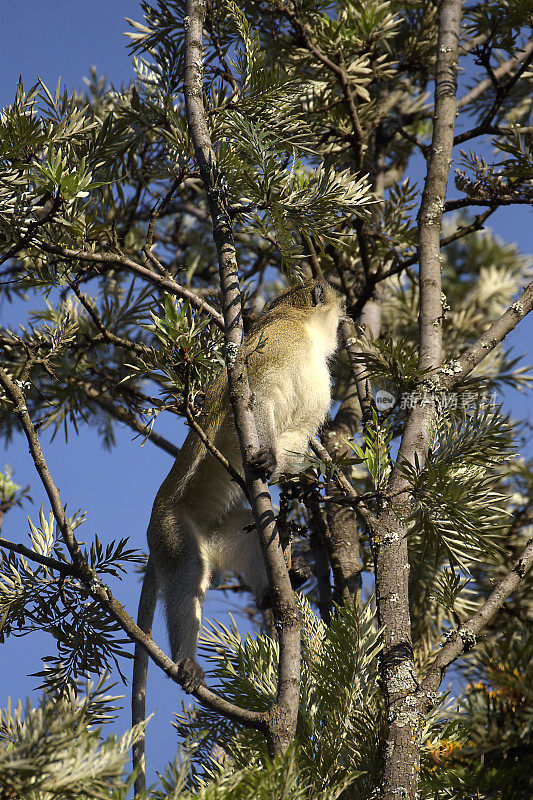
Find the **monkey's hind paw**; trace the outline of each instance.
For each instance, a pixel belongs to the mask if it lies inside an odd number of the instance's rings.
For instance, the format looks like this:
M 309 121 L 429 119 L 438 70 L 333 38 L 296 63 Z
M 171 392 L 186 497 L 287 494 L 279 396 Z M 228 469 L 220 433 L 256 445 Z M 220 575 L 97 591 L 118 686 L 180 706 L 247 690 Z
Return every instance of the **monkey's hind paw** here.
M 263 479 L 267 479 L 272 475 L 276 468 L 277 462 L 273 447 L 266 447 L 259 450 L 253 455 L 251 457 L 249 461 L 249 466 L 253 473 Z
M 205 676 L 201 667 L 191 658 L 185 658 L 177 663 L 178 671 L 178 679 L 182 687 L 186 693 L 193 693 L 201 684 L 205 683 Z

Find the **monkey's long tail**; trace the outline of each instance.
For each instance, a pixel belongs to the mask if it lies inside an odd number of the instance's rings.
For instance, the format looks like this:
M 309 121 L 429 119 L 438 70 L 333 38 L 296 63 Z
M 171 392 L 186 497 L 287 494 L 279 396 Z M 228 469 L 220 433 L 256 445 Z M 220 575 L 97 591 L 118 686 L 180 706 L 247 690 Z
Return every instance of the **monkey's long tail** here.
M 132 686 L 132 723 L 134 727 L 146 718 L 145 701 L 148 665 L 149 658 L 147 652 L 140 644 L 135 644 Z M 157 577 L 153 561 L 149 556 L 139 602 L 137 624 L 145 633 L 149 633 L 152 626 L 158 594 Z M 143 732 L 141 737 L 133 746 L 132 750 L 133 768 L 139 767 L 139 771 L 134 784 L 136 795 L 145 789 L 145 737 Z

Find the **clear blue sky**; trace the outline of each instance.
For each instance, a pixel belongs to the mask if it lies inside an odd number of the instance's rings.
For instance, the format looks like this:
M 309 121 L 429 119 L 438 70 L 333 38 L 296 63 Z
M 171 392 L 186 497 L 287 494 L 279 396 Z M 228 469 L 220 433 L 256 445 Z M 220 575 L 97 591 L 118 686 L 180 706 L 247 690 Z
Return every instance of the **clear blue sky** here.
M 76 0 L 18 0 L 17 4 L 3 0 L 1 12 L 3 39 L 0 55 L 0 102 L 2 106 L 12 102 L 20 74 L 27 89 L 40 77 L 53 89 L 59 75 L 69 88 L 81 88 L 83 79 L 92 64 L 116 86 L 128 81 L 132 73 L 124 32 L 128 26 L 123 17 L 142 19 L 137 0 L 92 0 L 91 4 Z M 102 541 L 129 536 L 132 546 L 144 548 L 146 527 L 153 497 L 171 463 L 168 456 L 148 443 L 142 448 L 126 429 L 118 430 L 118 446 L 110 454 L 101 447 L 93 429 L 81 428 L 79 437 L 72 436 L 67 446 L 59 435 L 52 444 L 44 434 L 43 448 L 53 475 L 70 512 L 80 507 L 88 512 L 88 522 L 78 531 L 89 539 L 97 532 Z M 148 780 L 154 780 L 154 768 L 161 769 L 176 753 L 176 735 L 170 723 L 171 714 L 185 696 L 153 667 L 150 671 L 148 710 L 160 709 L 148 729 Z M 0 651 L 0 705 L 4 706 L 9 694 L 12 698 L 25 697 L 38 682 L 28 675 L 41 669 L 40 655 L 54 650 L 54 641 L 44 635 L 8 641 Z M 6 538 L 25 542 L 28 530 L 26 513 L 37 523 L 39 504 L 48 505 L 22 439 L 18 438 L 6 452 L 0 452 L 0 470 L 6 462 L 14 467 L 16 481 L 24 485 L 30 483 L 34 505 L 7 514 L 3 529 Z M 516 242 L 525 253 L 533 250 L 531 239 L 532 217 L 530 209 L 510 208 L 497 212 L 494 228 L 507 241 Z M 131 614 L 135 615 L 139 588 L 137 578 L 133 575 L 111 587 Z M 206 615 L 227 623 L 232 601 L 212 592 L 206 607 Z M 530 319 L 508 339 L 519 352 L 527 352 L 532 331 Z M 179 444 L 183 436 L 183 428 L 169 421 L 159 424 L 160 432 Z M 518 416 L 528 417 L 528 397 L 507 398 Z M 0 308 L 0 324 L 16 323 L 16 309 Z M 127 696 L 117 729 L 123 730 L 129 723 L 129 700 Z M 160 620 L 153 633 L 166 648 L 165 637 Z

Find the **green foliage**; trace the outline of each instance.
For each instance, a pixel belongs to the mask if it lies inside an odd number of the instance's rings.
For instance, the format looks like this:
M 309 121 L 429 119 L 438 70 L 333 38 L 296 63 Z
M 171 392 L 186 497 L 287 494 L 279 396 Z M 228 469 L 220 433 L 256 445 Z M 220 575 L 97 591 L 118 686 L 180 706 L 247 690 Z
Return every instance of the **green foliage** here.
M 435 599 L 441 606 L 457 615 L 462 619 L 466 618 L 467 614 L 471 615 L 475 612 L 477 604 L 471 600 L 475 592 L 467 589 L 470 582 L 469 578 L 464 579 L 452 569 L 443 569 L 435 580 L 435 588 L 433 594 Z
M 139 736 L 144 724 L 126 733 L 119 739 L 112 735 L 103 740 L 100 735 L 101 725 L 113 719 L 118 698 L 107 694 L 103 678 L 94 685 L 87 683 L 83 697 L 72 688 L 60 693 L 44 694 L 36 708 L 28 701 L 24 711 L 20 702 L 13 710 L 10 703 L 0 713 L 0 783 L 3 796 L 20 798 L 24 800 L 44 800 L 48 798 L 70 800 L 75 798 L 101 800 L 125 798 L 128 785 L 122 777 L 129 750 Z
M 455 718 L 464 726 L 468 736 L 461 747 L 452 749 L 443 759 L 444 765 L 453 770 L 457 777 L 456 786 L 459 790 L 455 796 L 460 800 L 470 798 L 475 791 L 482 798 L 504 800 L 529 800 L 533 790 L 531 770 L 524 768 L 533 740 L 533 698 L 532 685 L 533 657 L 533 637 L 530 625 L 514 620 L 502 635 L 486 640 L 478 650 L 470 656 L 465 672 L 469 682 L 460 698 Z
M 374 626 L 372 607 L 369 602 L 362 611 L 348 608 L 340 609 L 329 628 L 313 612 L 305 597 L 300 597 L 302 633 L 302 671 L 301 700 L 295 745 L 282 764 L 288 775 L 297 770 L 302 795 L 290 793 L 286 797 L 323 797 L 364 798 L 369 795 L 379 776 L 381 743 L 385 728 L 382 703 L 377 684 L 378 657 L 381 648 L 380 637 Z M 226 698 L 257 710 L 265 710 L 275 696 L 278 650 L 276 641 L 265 635 L 242 637 L 235 625 L 229 630 L 218 623 L 203 632 L 200 646 L 211 666 L 210 674 Z M 191 736 L 200 743 L 194 759 L 204 766 L 212 759 L 213 747 L 222 752 L 221 761 L 237 770 L 249 770 L 255 782 L 255 769 L 273 778 L 264 740 L 257 732 L 244 729 L 204 709 L 184 709 L 177 717 L 176 727 L 181 734 Z
M 372 408 L 372 421 L 365 424 L 364 431 L 364 447 L 350 441 L 346 442 L 350 448 L 365 465 L 372 477 L 374 488 L 378 490 L 385 488 L 392 466 L 390 455 L 390 448 L 392 437 L 392 430 L 390 425 L 379 420 L 377 411 Z
M 129 371 L 125 381 L 136 375 L 145 376 L 157 380 L 162 398 L 155 405 L 151 413 L 158 413 L 166 407 L 176 407 L 176 398 L 183 397 L 187 402 L 194 404 L 198 396 L 203 397 L 206 387 L 222 366 L 222 335 L 218 330 L 214 330 L 206 317 L 194 311 L 188 301 L 178 302 L 166 295 L 159 315 L 150 311 L 152 322 L 145 330 L 152 331 L 156 345 L 145 349 L 144 353 L 133 363 L 128 364 Z
M 19 83 L 14 104 L 1 112 L 0 127 L 2 144 L 0 148 L 0 234 L 3 246 L 14 241 L 18 220 L 22 213 L 20 232 L 27 233 L 29 224 L 39 225 L 39 198 L 55 197 L 63 202 L 60 223 L 70 229 L 81 209 L 80 203 L 75 201 L 86 198 L 90 190 L 102 185 L 102 181 L 94 181 L 90 164 L 95 158 L 88 159 L 90 142 L 95 139 L 97 122 L 89 119 L 85 108 L 78 108 L 76 99 L 64 91 L 62 95 L 58 81 L 54 96 L 40 80 L 26 95 Z
M 22 488 L 12 480 L 13 473 L 10 467 L 6 466 L 3 473 L 0 473 L 0 501 L 3 503 L 7 501 L 11 501 L 20 490 Z
M 216 766 L 207 769 L 210 781 L 203 780 L 197 788 L 188 792 L 182 791 L 183 781 L 183 771 L 176 770 L 167 778 L 162 781 L 164 790 L 150 793 L 149 797 L 155 800 L 165 800 L 201 798 L 203 800 L 254 800 L 258 798 L 268 800 L 273 797 L 279 797 L 285 800 L 310 800 L 310 798 L 322 800 L 335 800 L 340 797 L 344 788 L 348 785 L 348 781 L 338 782 L 335 787 L 316 793 L 310 781 L 306 782 L 298 768 L 294 754 L 294 748 L 290 747 L 284 756 L 280 756 L 262 763 L 252 760 L 245 768 L 238 770 Z
M 441 415 L 434 436 L 434 445 L 429 450 L 423 466 L 416 458 L 414 465 L 403 463 L 401 468 L 411 484 L 414 503 L 412 514 L 412 534 L 424 543 L 424 547 L 435 552 L 443 548 L 451 562 L 466 570 L 472 561 L 493 557 L 498 551 L 498 540 L 501 536 L 506 514 L 506 495 L 496 489 L 499 479 L 499 466 L 513 455 L 513 430 L 507 418 L 489 408 L 476 407 L 457 416 Z
M 415 345 L 404 341 L 385 338 L 375 339 L 362 336 L 360 339 L 361 343 L 361 349 L 355 356 L 355 361 L 365 366 L 365 377 L 369 377 L 374 385 L 391 390 L 399 401 L 402 394 L 413 391 L 428 371 L 418 367 L 418 359 Z
M 415 252 L 417 237 L 417 229 L 413 219 L 413 209 L 417 207 L 418 189 L 407 179 L 392 186 L 388 194 L 375 209 L 375 225 L 381 235 L 377 243 L 380 258 L 385 268 L 396 263 L 400 257 L 406 258 Z
M 531 4 L 526 0 L 519 0 L 515 2 L 511 0 L 497 0 L 493 2 L 485 2 L 467 9 L 468 33 L 474 36 L 482 32 L 490 31 L 491 47 L 504 49 L 511 52 L 516 48 L 521 30 L 524 26 L 531 22 L 532 15 Z
M 213 123 L 212 136 L 216 143 L 220 163 L 228 177 L 231 191 L 236 194 L 234 201 L 257 207 L 259 211 L 246 221 L 248 230 L 260 236 L 274 238 L 284 260 L 288 265 L 297 266 L 301 241 L 295 234 L 310 233 L 329 243 L 336 241 L 335 228 L 344 219 L 372 201 L 367 180 L 350 176 L 349 170 L 335 171 L 320 165 L 315 169 L 302 166 L 297 159 L 298 155 L 314 156 L 315 150 L 308 144 L 311 134 L 297 102 L 302 90 L 301 83 L 281 74 L 279 68 L 267 66 L 265 51 L 261 51 L 259 34 L 252 27 L 243 12 L 230 1 L 227 24 L 233 24 L 243 46 L 237 45 L 235 56 L 230 62 L 235 69 L 234 95 L 230 101 L 225 92 L 214 91 Z M 176 15 L 176 29 L 171 31 L 165 22 L 176 9 L 166 9 L 162 17 L 146 3 L 144 9 L 149 19 L 157 22 L 157 34 L 153 28 L 136 38 L 134 48 L 138 50 L 142 46 L 154 56 L 160 70 L 163 59 L 168 59 L 169 47 L 163 48 L 163 44 L 173 44 L 181 22 Z M 179 33 L 179 53 L 184 44 Z M 175 67 L 183 62 L 180 54 Z
M 53 304 L 49 301 L 40 309 L 29 312 L 27 326 L 16 333 L 11 331 L 3 349 L 12 374 L 22 375 L 27 352 L 32 353 L 33 371 L 39 374 L 42 390 L 46 391 L 47 400 L 45 404 L 31 383 L 26 384 L 25 390 L 32 417 L 38 415 L 41 428 L 52 427 L 54 437 L 62 427 L 67 438 L 70 424 L 77 431 L 80 422 L 100 422 L 86 390 L 89 382 L 93 391 L 97 386 L 103 369 L 111 370 L 117 383 L 128 377 L 129 403 L 133 402 L 131 394 L 136 384 L 125 361 L 130 350 L 116 349 L 112 357 L 96 344 L 101 334 L 88 313 L 84 313 L 78 302 L 70 297 L 61 303 Z M 100 301 L 100 307 L 95 306 L 93 298 L 85 298 L 99 314 L 102 324 L 112 333 L 121 335 L 127 340 L 138 322 L 148 314 L 147 289 L 139 291 L 131 282 L 127 290 L 115 283 Z M 45 269 L 38 280 L 32 280 L 33 285 L 50 285 L 51 280 L 63 283 L 62 271 Z M 0 406 L 0 423 L 7 438 L 10 433 L 9 406 Z M 145 344 L 142 332 L 134 331 L 137 344 Z M 106 442 L 113 443 L 112 428 L 106 431 Z
M 511 422 L 477 401 L 504 387 L 527 389 L 531 379 L 521 359 L 500 344 L 452 396 L 438 396 L 418 362 L 417 212 L 423 187 L 412 182 L 412 166 L 431 143 L 438 4 L 416 0 L 309 0 L 257 3 L 214 0 L 206 6 L 203 97 L 209 132 L 224 174 L 223 193 L 232 220 L 238 266 L 252 315 L 295 274 L 317 267 L 345 294 L 349 314 L 358 314 L 366 299 L 380 308 L 381 330 L 377 338 L 357 336 L 358 357 L 373 388 L 389 391 L 397 401 L 384 415 L 373 414 L 359 440 L 360 411 L 353 397 L 347 358 L 342 355 L 333 363 L 337 446 L 330 464 L 312 456 L 296 478 L 290 510 L 303 552 L 327 557 L 307 535 L 309 496 L 320 503 L 317 520 L 330 527 L 328 498 L 340 499 L 336 479 L 341 471 L 370 503 L 384 492 L 412 398 L 437 404 L 438 422 L 427 458 L 403 467 L 411 488 L 401 513 L 410 518 L 410 605 L 416 665 L 422 675 L 448 628 L 471 615 L 511 565 L 530 535 L 533 468 L 513 455 Z M 92 424 L 106 446 L 113 446 L 116 417 L 143 437 L 164 411 L 180 416 L 187 401 L 200 411 L 204 391 L 222 362 L 221 332 L 187 302 L 173 300 L 157 282 L 159 273 L 184 285 L 219 309 L 218 270 L 212 227 L 189 136 L 183 98 L 185 4 L 180 0 L 141 2 L 143 22 L 132 22 L 133 83 L 111 91 L 93 69 L 82 93 L 48 88 L 40 80 L 27 92 L 19 84 L 14 101 L 0 116 L 0 249 L 10 256 L 0 271 L 3 299 L 17 302 L 21 327 L 0 329 L 0 361 L 25 392 L 28 410 L 41 436 Z M 204 710 L 184 710 L 176 725 L 187 737 L 185 750 L 147 797 L 375 799 L 386 727 L 377 675 L 379 640 L 370 604 L 339 611 L 327 628 L 302 600 L 302 698 L 296 741 L 285 757 L 270 761 L 262 738 Z M 77 578 L 6 550 L 0 564 L 0 626 L 3 638 L 46 630 L 58 646 L 39 677 L 52 694 L 28 715 L 28 750 L 22 735 L 1 752 L 11 794 L 33 800 L 78 797 L 126 797 L 120 773 L 124 750 L 98 744 L 93 717 L 87 733 L 67 701 L 82 675 L 116 665 L 127 655 L 126 642 Z M 532 578 L 525 579 L 470 660 L 478 673 L 460 706 L 439 708 L 423 728 L 421 794 L 428 800 L 462 800 L 476 793 L 485 800 L 526 800 L 531 794 L 526 761 L 531 748 L 530 637 L 523 622 L 533 615 Z M 491 211 L 501 204 L 532 204 L 532 68 L 493 73 L 530 41 L 530 0 L 484 1 L 465 5 L 459 77 L 463 131 L 486 122 L 485 148 L 474 130 L 456 167 L 456 186 L 464 202 Z M 468 212 L 445 216 L 441 253 L 444 295 L 443 362 L 445 371 L 510 304 L 531 277 L 531 260 L 487 230 L 492 218 Z M 265 710 L 276 695 L 277 647 L 275 639 L 214 627 L 203 643 L 223 695 L 244 707 Z M 83 545 L 85 556 L 101 577 L 114 578 L 139 558 L 124 540 L 110 541 L 102 535 Z M 50 520 L 41 512 L 39 525 L 30 522 L 30 551 L 69 563 Z M 7 470 L 0 478 L 0 516 L 26 497 Z M 366 530 L 357 528 L 358 539 L 365 592 L 372 583 L 372 556 Z M 0 399 L 0 430 L 7 439 L 17 430 L 11 404 Z M 151 282 L 132 276 L 132 264 L 151 271 Z
M 484 200 L 496 199 L 500 196 L 504 195 L 512 198 L 516 196 L 515 185 L 521 185 L 521 193 L 525 182 L 529 193 L 533 192 L 533 172 L 531 164 L 532 145 L 528 138 L 515 129 L 511 129 L 507 137 L 498 144 L 498 149 L 503 152 L 508 153 L 509 157 L 497 162 L 489 163 L 479 154 L 462 152 L 461 166 L 463 170 L 457 171 L 455 181 L 457 188 L 472 198 Z
M 36 674 L 48 691 L 56 690 L 75 685 L 79 678 L 91 673 L 96 675 L 113 666 L 119 667 L 119 659 L 131 657 L 127 648 L 128 640 L 123 637 L 116 621 L 103 614 L 100 606 L 90 595 L 87 589 L 75 576 L 67 574 L 59 578 L 52 568 L 44 564 L 34 564 L 25 557 L 9 552 L 0 556 L 0 634 L 3 643 L 8 636 L 22 636 L 38 630 L 46 631 L 55 639 L 57 654 L 43 656 L 44 669 Z M 116 576 L 125 570 L 123 562 L 138 562 L 140 558 L 136 551 L 126 548 L 126 539 L 103 546 L 96 536 L 85 556 L 90 563 L 100 574 Z M 64 548 L 56 539 L 52 513 L 47 520 L 41 507 L 39 528 L 29 520 L 31 549 L 38 555 L 56 558 L 62 565 L 67 563 Z M 84 522 L 84 516 L 75 515 L 70 521 L 74 531 Z
M 32 500 L 29 496 L 29 486 L 22 488 L 13 481 L 13 469 L 8 465 L 6 465 L 3 472 L 0 472 L 0 528 L 2 521 L 2 516 L 5 512 L 14 507 L 20 507 L 23 503 L 25 499 Z

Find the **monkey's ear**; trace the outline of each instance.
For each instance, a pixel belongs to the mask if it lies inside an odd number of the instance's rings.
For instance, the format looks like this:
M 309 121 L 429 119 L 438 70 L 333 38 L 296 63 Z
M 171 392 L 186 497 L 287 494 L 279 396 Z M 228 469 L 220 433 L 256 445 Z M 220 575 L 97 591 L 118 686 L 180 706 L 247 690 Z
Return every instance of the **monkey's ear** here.
M 317 306 L 324 303 L 324 286 L 320 283 L 316 283 L 311 292 L 313 305 Z

